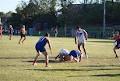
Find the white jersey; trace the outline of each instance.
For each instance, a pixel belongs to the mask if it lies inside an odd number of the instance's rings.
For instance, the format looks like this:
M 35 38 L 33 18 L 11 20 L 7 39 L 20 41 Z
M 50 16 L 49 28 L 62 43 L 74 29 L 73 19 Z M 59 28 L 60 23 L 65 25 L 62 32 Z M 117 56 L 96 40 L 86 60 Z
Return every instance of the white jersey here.
M 61 48 L 59 52 L 59 54 L 66 55 L 68 55 L 70 52 L 67 50 L 63 48 Z
M 82 29 L 76 32 L 76 36 L 78 43 L 85 43 L 86 41 L 85 34 L 85 30 Z

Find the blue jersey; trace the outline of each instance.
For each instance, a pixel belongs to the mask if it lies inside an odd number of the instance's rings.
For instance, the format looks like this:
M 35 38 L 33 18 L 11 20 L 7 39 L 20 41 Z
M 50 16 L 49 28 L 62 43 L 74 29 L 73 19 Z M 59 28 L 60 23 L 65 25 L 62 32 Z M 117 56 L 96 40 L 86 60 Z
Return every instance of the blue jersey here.
M 38 42 L 37 42 L 35 47 L 37 51 L 38 53 L 38 51 L 43 52 L 47 50 L 43 47 L 46 45 L 47 41 L 48 41 L 46 37 L 45 38 L 44 36 L 40 38 Z
M 72 50 L 69 55 L 74 57 L 78 57 L 82 55 L 81 54 L 80 51 L 76 50 Z
M 42 36 L 37 43 L 38 46 L 40 46 L 44 47 L 46 44 L 48 40 L 47 41 L 46 37 Z

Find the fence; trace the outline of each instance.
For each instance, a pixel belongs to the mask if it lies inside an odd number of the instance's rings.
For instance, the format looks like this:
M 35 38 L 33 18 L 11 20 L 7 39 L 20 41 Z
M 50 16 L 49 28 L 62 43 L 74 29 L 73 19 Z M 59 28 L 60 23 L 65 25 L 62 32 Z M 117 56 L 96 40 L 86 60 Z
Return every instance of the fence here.
M 58 28 L 58 37 L 74 37 L 75 31 L 75 27 L 71 26 L 66 26 L 68 27 L 62 27 Z M 86 28 L 82 28 L 85 29 L 87 31 L 90 38 L 102 38 L 103 34 L 102 29 L 102 27 L 84 27 Z M 46 29 L 43 31 L 36 31 L 35 28 L 30 28 L 27 30 L 27 34 L 31 36 L 37 35 L 42 36 L 40 35 L 44 35 L 45 31 L 46 32 L 50 33 L 51 36 L 54 36 L 54 31 L 50 29 Z M 111 35 L 113 35 L 115 31 L 120 31 L 120 27 L 106 27 L 105 32 L 105 37 L 108 38 L 113 36 Z M 13 32 L 17 35 L 18 33 Z

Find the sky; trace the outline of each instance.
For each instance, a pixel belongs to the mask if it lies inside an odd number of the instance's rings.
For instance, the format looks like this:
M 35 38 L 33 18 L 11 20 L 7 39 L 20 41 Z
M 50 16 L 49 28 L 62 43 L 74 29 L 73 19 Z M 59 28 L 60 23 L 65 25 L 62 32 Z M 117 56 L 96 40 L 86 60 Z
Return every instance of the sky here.
M 9 11 L 11 11 L 15 12 L 15 10 L 17 6 L 21 1 L 21 0 L 0 0 L 0 12 L 5 12 L 5 13 Z M 22 0 L 24 1 L 30 1 L 28 0 Z
M 16 12 L 15 11 L 15 10 L 18 4 L 20 4 L 21 0 L 5 0 L 0 0 L 0 12 L 2 12 L 6 13 L 10 11 Z M 22 0 L 23 1 L 28 2 L 30 0 Z M 76 0 L 77 3 L 79 0 Z

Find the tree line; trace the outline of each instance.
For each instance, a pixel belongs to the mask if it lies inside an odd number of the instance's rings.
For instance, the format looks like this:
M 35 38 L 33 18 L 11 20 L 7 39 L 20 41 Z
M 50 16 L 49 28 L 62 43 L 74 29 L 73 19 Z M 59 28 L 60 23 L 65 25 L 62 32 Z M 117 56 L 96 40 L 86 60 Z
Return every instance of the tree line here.
M 21 1 L 21 2 L 16 8 L 16 12 L 10 12 L 5 14 L 2 12 L 0 12 L 0 17 L 4 17 L 7 16 L 7 21 L 4 23 L 11 24 L 15 27 L 19 29 L 20 25 L 23 24 L 27 26 L 27 27 L 31 27 L 36 23 L 47 23 L 49 27 L 50 28 L 54 26 L 57 26 L 62 27 L 66 25 L 78 25 L 78 24 L 90 26 L 92 25 L 97 26 L 102 26 L 103 20 L 103 2 L 99 0 L 83 0 L 83 2 L 79 4 L 74 4 L 74 1 L 76 0 L 29 0 L 29 2 L 27 2 Z M 106 25 L 108 26 L 119 25 L 120 23 L 120 2 L 115 2 L 112 0 L 110 1 L 106 1 Z M 11 15 L 8 15 L 9 14 Z

